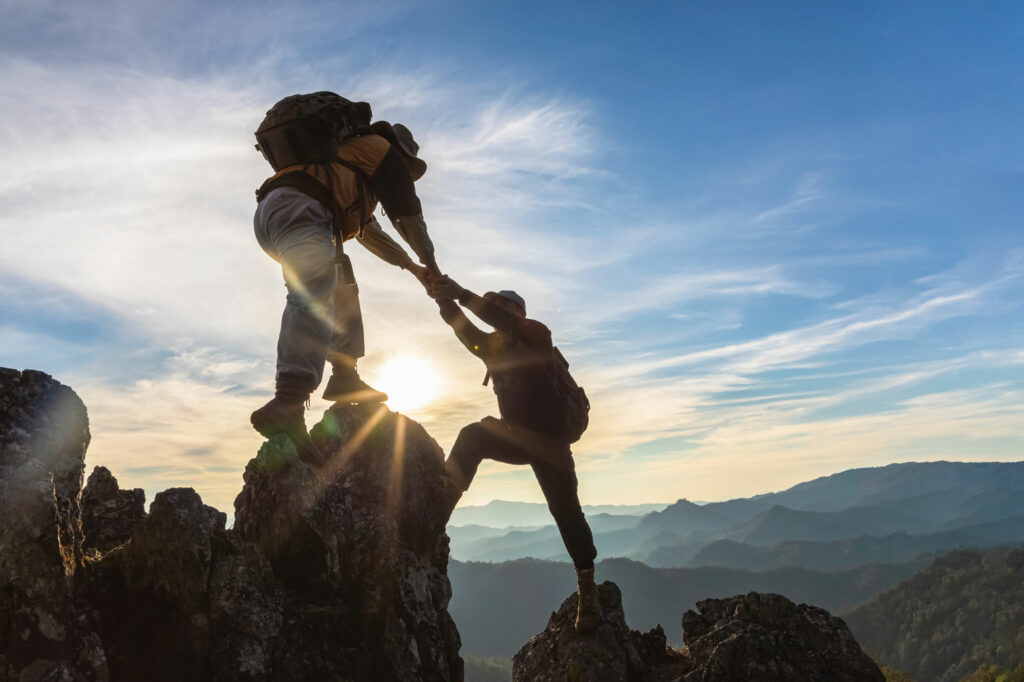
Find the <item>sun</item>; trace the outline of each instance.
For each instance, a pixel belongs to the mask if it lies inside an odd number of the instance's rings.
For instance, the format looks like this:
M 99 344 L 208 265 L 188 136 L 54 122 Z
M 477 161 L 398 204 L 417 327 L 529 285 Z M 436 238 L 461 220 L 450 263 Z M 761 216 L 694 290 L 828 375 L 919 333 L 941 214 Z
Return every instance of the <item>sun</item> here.
M 387 361 L 377 372 L 372 385 L 376 388 L 387 393 L 389 397 L 387 404 L 391 409 L 396 411 L 416 409 L 423 406 L 439 394 L 438 387 L 440 379 L 432 364 L 406 356 L 398 356 Z

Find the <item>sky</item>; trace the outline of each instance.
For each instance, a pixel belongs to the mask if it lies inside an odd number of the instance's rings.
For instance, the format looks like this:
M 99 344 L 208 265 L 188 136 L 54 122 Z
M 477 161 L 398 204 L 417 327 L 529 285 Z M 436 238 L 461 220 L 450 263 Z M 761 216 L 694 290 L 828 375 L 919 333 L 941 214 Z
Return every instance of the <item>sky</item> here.
M 909 461 L 1009 461 L 1024 457 L 1024 5 L 1007 2 L 637 2 L 193 2 L 0 0 L 0 366 L 43 370 L 76 390 L 88 406 L 93 436 L 86 464 L 109 466 L 124 488 L 194 487 L 207 502 L 230 512 L 245 464 L 261 446 L 247 416 L 272 395 L 275 345 L 284 295 L 279 266 L 257 247 L 252 231 L 253 192 L 271 171 L 254 147 L 253 133 L 269 106 L 285 95 L 326 89 L 372 104 L 376 118 L 407 124 L 430 167 L 417 188 L 442 270 L 475 292 L 513 288 L 526 299 L 529 315 L 546 323 L 592 401 L 591 427 L 574 449 L 584 504 L 718 500 L 767 492 L 850 468 Z M 390 406 L 421 422 L 447 452 L 462 426 L 498 411 L 479 361 L 464 352 L 414 279 L 351 244 L 367 330 L 362 376 L 398 397 Z M 462 504 L 543 499 L 530 470 L 486 462 Z M 329 405 L 315 397 L 307 424 Z M 402 384 L 411 376 L 423 377 L 416 391 Z

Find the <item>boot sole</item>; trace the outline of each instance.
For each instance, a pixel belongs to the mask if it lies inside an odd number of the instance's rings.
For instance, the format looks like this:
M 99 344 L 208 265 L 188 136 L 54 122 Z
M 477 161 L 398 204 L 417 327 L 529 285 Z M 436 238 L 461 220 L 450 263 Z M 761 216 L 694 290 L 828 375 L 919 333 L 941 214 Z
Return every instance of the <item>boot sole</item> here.
M 359 404 L 372 403 L 385 403 L 388 399 L 388 394 L 374 390 L 362 390 L 349 393 L 333 393 L 325 392 L 322 397 L 330 402 Z

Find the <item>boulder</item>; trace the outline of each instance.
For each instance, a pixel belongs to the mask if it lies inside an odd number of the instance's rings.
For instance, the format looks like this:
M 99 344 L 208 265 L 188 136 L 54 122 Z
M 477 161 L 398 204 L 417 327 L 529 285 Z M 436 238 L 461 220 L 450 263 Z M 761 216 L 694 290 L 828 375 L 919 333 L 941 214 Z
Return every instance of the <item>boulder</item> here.
M 877 665 L 863 652 L 842 620 L 817 607 L 794 603 L 779 595 L 751 593 L 726 599 L 708 599 L 698 603 L 699 612 L 687 611 L 683 617 L 684 650 L 667 648 L 665 635 L 660 626 L 645 634 L 627 628 L 618 589 L 612 582 L 599 585 L 603 620 L 595 634 L 579 635 L 572 629 L 577 597 L 572 594 L 553 615 L 544 631 L 531 639 L 513 658 L 513 679 L 517 682 L 752 682 L 885 682 Z
M 884 675 L 870 657 L 863 652 L 844 622 L 823 609 L 805 604 L 795 604 L 781 595 L 752 593 L 725 599 L 707 599 L 697 603 L 699 612 L 688 611 L 682 616 L 683 639 L 695 668 L 681 679 L 685 682 L 728 682 L 738 680 L 758 680 L 762 682 L 785 682 L 796 680 L 811 682 L 884 682 Z

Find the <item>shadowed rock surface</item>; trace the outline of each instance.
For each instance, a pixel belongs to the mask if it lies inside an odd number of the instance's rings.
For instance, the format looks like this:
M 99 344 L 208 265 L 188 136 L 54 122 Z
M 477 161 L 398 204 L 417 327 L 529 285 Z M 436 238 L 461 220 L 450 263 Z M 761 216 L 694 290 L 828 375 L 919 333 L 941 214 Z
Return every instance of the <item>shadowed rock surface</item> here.
M 245 469 L 245 485 L 235 504 L 236 528 L 225 530 L 226 514 L 206 505 L 190 487 L 159 492 L 145 515 L 141 491 L 121 491 L 110 472 L 97 467 L 82 495 L 84 459 L 89 433 L 85 407 L 70 389 L 39 372 L 0 370 L 0 549 L 0 682 L 47 680 L 301 680 L 460 681 L 463 677 L 459 635 L 447 610 L 450 588 L 446 573 L 448 550 L 440 504 L 443 452 L 419 425 L 382 407 L 333 407 L 314 429 L 314 435 L 334 457 L 318 472 L 301 463 L 287 440 L 269 440 Z
M 120 490 L 116 479 L 106 467 L 97 466 L 89 476 L 81 498 L 83 548 L 84 552 L 103 554 L 128 541 L 131 537 L 132 527 L 145 516 L 145 496 L 142 489 Z
M 667 647 L 666 637 L 660 625 L 645 634 L 629 629 L 624 615 L 620 590 L 614 583 L 606 581 L 598 586 L 602 610 L 602 622 L 594 634 L 577 635 L 574 626 L 578 597 L 573 593 L 551 617 L 545 630 L 525 644 L 513 658 L 513 679 L 517 682 L 658 682 L 678 679 L 689 667 L 682 653 Z
M 751 593 L 726 599 L 709 599 L 698 603 L 699 612 L 687 611 L 683 617 L 684 651 L 666 647 L 666 637 L 660 626 L 645 634 L 627 628 L 619 591 L 613 582 L 600 584 L 603 621 L 596 633 L 581 636 L 572 631 L 577 597 L 572 594 L 552 616 L 545 630 L 527 643 L 513 658 L 513 677 L 516 682 L 788 682 L 884 682 L 884 676 L 874 662 L 864 654 L 843 621 L 816 607 L 795 604 L 780 595 Z
M 720 682 L 743 680 L 758 680 L 762 682 L 785 682 L 795 680 L 811 682 L 884 682 L 884 676 L 872 659 L 863 652 L 844 622 L 821 608 L 794 603 L 780 595 L 751 593 L 726 599 L 708 599 L 697 603 L 699 612 L 687 611 L 682 620 L 684 642 L 695 669 L 682 678 L 685 682 Z
M 82 545 L 79 504 L 86 451 L 90 438 L 85 406 L 74 392 L 41 372 L 0 369 L 0 681 L 105 679 L 105 658 L 97 634 L 88 627 L 93 615 L 87 606 L 75 604 L 73 589 L 82 567 Z
M 43 373 L 0 369 L 0 678 L 0 682 L 137 680 L 461 682 L 460 636 L 449 614 L 448 544 L 442 511 L 443 452 L 419 425 L 380 406 L 331 407 L 312 433 L 332 459 L 320 470 L 305 466 L 285 438 L 268 440 L 245 468 L 243 488 L 235 502 L 235 528 L 225 529 L 226 514 L 206 505 L 192 488 L 173 488 L 157 494 L 146 514 L 141 490 L 121 491 L 110 471 L 96 467 L 83 494 L 84 455 L 90 438 L 85 407 L 73 392 Z M 543 633 L 531 639 L 514 658 L 514 678 L 523 682 L 626 682 L 776 680 L 882 681 L 881 673 L 860 649 L 842 621 L 819 609 L 756 593 L 724 600 L 707 600 L 683 617 L 686 651 L 670 650 L 660 626 L 643 635 L 627 627 L 618 586 L 608 581 L 599 587 L 604 621 L 595 633 L 582 636 L 574 632 L 575 593 L 560 606 Z

